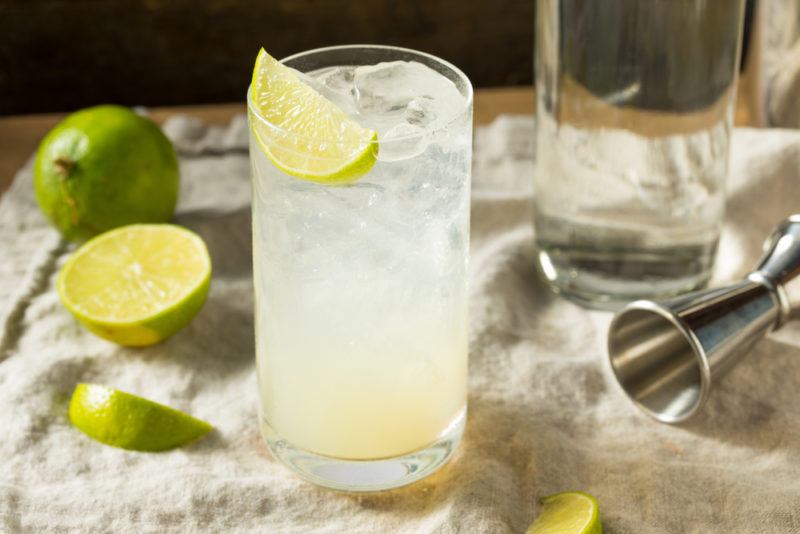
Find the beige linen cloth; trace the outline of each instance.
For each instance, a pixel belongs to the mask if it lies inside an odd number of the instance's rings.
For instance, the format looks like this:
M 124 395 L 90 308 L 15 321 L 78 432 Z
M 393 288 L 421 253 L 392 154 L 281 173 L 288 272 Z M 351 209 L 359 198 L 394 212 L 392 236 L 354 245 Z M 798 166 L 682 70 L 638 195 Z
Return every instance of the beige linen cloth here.
M 514 533 L 523 532 L 538 511 L 537 498 L 564 490 L 585 490 L 597 496 L 607 533 L 800 533 L 800 324 L 790 324 L 764 342 L 715 391 L 704 417 L 688 426 L 670 427 L 639 414 L 618 389 L 606 361 L 605 339 L 610 313 L 587 311 L 552 294 L 534 275 L 529 183 L 532 170 L 532 117 L 504 117 L 476 132 L 472 221 L 469 416 L 464 441 L 452 462 L 437 475 L 407 488 L 373 495 L 350 495 L 321 489 L 301 481 L 271 458 L 259 435 L 256 422 L 248 161 L 243 117 L 226 129 L 210 129 L 184 118 L 164 126 L 181 153 L 182 193 L 177 222 L 198 232 L 208 243 L 215 269 L 207 305 L 187 328 L 159 346 L 143 349 L 121 348 L 85 332 L 59 304 L 54 278 L 70 250 L 39 214 L 32 192 L 30 164 L 21 171 L 0 207 L 0 532 L 127 532 Z M 800 209 L 800 132 L 740 129 L 734 132 L 728 210 L 715 278 L 716 284 L 740 277 L 757 259 L 763 239 L 778 220 Z M 71 427 L 66 417 L 67 400 L 79 380 L 109 385 L 168 404 L 214 423 L 218 429 L 201 442 L 171 452 L 152 454 L 129 452 L 100 445 Z
M 757 3 L 754 34 L 751 43 L 751 50 L 747 68 L 747 77 L 753 78 L 744 82 L 750 84 L 750 94 L 756 97 L 753 108 L 753 117 L 758 123 L 781 127 L 800 128 L 800 47 L 800 3 L 796 0 L 765 0 Z

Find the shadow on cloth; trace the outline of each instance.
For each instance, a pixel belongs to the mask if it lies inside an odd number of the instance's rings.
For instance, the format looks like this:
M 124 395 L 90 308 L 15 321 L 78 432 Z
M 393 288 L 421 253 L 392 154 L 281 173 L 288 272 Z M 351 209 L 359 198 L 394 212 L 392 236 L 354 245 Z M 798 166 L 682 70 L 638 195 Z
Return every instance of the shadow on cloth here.
M 200 235 L 207 245 L 212 262 L 213 277 L 234 278 L 252 276 L 252 248 L 251 211 L 249 205 L 230 212 L 221 213 L 213 210 L 197 210 L 179 213 L 176 217 L 175 222 L 186 227 Z
M 787 425 L 800 414 L 800 409 L 791 403 L 798 387 L 795 377 L 800 376 L 800 348 L 768 338 L 757 344 L 730 373 L 713 385 L 710 397 L 702 413 L 683 426 L 690 432 L 714 438 L 719 441 L 758 449 L 769 450 L 788 447 L 799 448 L 785 432 Z
M 593 332 L 595 328 L 588 311 L 556 295 L 540 277 L 536 271 L 536 254 L 529 234 L 522 233 L 513 240 L 509 240 L 492 252 L 494 264 L 475 273 L 472 291 L 476 296 L 470 304 L 472 345 L 471 350 L 472 361 L 482 358 L 491 348 L 491 353 L 496 352 L 497 347 L 506 348 L 525 341 L 540 352 L 552 352 L 559 351 L 581 356 L 593 350 L 593 335 L 574 336 L 574 331 Z
M 230 298 L 215 294 L 212 289 L 208 299 L 199 313 L 185 328 L 162 343 L 151 347 L 130 350 L 128 356 L 149 359 L 159 359 L 168 355 L 170 363 L 184 366 L 191 370 L 202 369 L 205 377 L 211 372 L 220 378 L 247 370 L 253 365 L 255 356 L 254 323 L 252 305 L 244 305 L 240 302 L 233 304 Z M 204 385 L 198 382 L 197 389 L 186 390 L 185 395 L 192 396 Z

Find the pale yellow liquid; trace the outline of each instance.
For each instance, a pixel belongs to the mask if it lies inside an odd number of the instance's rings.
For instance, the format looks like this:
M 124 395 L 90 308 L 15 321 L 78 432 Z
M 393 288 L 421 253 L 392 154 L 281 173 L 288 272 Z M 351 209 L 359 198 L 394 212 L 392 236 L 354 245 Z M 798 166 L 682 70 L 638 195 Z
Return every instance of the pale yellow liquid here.
M 354 331 L 293 332 L 268 327 L 262 337 L 264 343 L 259 361 L 259 381 L 262 403 L 262 416 L 277 433 L 295 446 L 323 455 L 351 459 L 374 459 L 398 456 L 430 445 L 462 415 L 466 406 L 467 344 L 464 321 L 449 328 L 440 322 L 425 323 L 417 317 L 389 328 L 376 337 L 374 317 L 368 337 L 376 341 L 345 339 Z M 350 318 L 357 322 L 361 317 L 357 315 Z

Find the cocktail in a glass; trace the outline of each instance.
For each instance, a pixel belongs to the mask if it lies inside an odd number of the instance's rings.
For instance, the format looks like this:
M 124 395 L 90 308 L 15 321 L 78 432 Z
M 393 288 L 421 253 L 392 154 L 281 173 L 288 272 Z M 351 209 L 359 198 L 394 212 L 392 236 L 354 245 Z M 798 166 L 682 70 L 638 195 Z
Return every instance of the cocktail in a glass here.
M 303 105 L 275 104 L 257 87 L 248 91 L 253 189 L 253 230 L 257 365 L 262 432 L 274 456 L 313 483 L 357 492 L 402 486 L 431 474 L 449 458 L 461 438 L 466 412 L 467 348 L 467 268 L 469 237 L 472 90 L 468 79 L 455 67 L 433 56 L 405 49 L 377 46 L 347 46 L 313 50 L 284 59 L 282 65 L 299 71 L 294 76 L 333 103 L 361 127 L 376 132 L 376 137 L 365 137 L 364 146 L 349 146 L 334 153 L 353 151 L 352 161 L 335 172 L 326 164 L 330 148 L 354 142 L 341 125 L 297 133 L 296 125 L 306 120 Z M 293 84 L 282 77 L 269 88 Z

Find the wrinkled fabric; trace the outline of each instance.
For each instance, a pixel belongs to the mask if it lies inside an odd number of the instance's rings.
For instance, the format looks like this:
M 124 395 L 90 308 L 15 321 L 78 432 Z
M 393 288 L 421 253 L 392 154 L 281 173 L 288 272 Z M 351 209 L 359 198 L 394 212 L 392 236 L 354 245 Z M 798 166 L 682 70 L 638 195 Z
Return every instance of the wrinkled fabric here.
M 182 190 L 176 222 L 200 233 L 210 248 L 214 271 L 208 302 L 188 327 L 162 344 L 144 349 L 120 348 L 83 330 L 60 304 L 53 281 L 73 246 L 64 243 L 39 213 L 32 193 L 30 164 L 20 171 L 0 207 L 0 531 L 17 532 L 306 532 L 522 533 L 538 511 L 537 499 L 561 490 L 585 490 L 597 496 L 607 533 L 800 532 L 800 324 L 791 323 L 765 340 L 720 384 L 701 418 L 681 428 L 660 424 L 639 413 L 618 389 L 606 360 L 605 341 L 611 313 L 585 310 L 552 294 L 535 276 L 530 209 L 533 123 L 531 117 L 504 117 L 476 131 L 472 208 L 469 415 L 464 439 L 454 459 L 439 473 L 410 487 L 372 495 L 341 494 L 304 483 L 270 457 L 257 429 L 251 268 L 250 193 L 246 122 L 240 116 L 228 129 L 208 128 L 188 118 L 176 118 L 164 125 L 181 155 Z M 776 222 L 800 209 L 800 132 L 738 129 L 733 137 L 728 209 L 713 284 L 725 283 L 743 275 L 759 257 L 762 241 Z M 80 381 L 104 384 L 163 402 L 213 423 L 217 429 L 204 440 L 170 452 L 150 454 L 118 450 L 93 441 L 69 425 L 65 410 L 73 387 Z
M 763 78 L 758 80 L 758 90 L 761 96 L 761 111 L 765 115 L 767 124 L 778 127 L 793 128 L 800 128 L 800 3 L 795 0 L 767 0 L 758 3 L 756 19 L 761 25 L 754 41 L 755 60 L 762 64 L 754 71 Z

